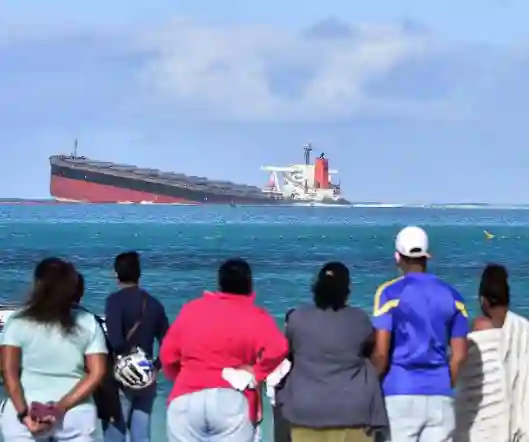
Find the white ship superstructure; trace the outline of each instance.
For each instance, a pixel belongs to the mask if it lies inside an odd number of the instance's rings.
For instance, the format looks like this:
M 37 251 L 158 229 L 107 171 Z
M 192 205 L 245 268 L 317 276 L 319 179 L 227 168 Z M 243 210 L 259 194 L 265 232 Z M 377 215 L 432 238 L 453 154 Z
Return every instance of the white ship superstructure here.
M 305 164 L 296 164 L 284 167 L 272 166 L 262 166 L 261 170 L 266 171 L 270 173 L 270 178 L 268 184 L 262 191 L 286 199 L 301 202 L 342 202 L 347 203 L 341 195 L 340 185 L 332 183 L 332 176 L 338 174 L 338 171 L 329 169 L 328 161 L 323 153 L 311 165 L 311 157 L 312 147 L 310 144 L 304 147 L 305 155 Z

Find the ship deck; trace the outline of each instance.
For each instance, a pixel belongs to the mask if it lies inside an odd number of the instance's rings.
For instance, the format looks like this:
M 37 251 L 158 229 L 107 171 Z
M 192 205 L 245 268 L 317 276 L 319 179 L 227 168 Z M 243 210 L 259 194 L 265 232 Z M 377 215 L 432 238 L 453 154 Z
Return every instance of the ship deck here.
M 143 169 L 136 166 L 113 163 L 99 162 L 87 159 L 76 159 L 59 156 L 52 156 L 50 159 L 51 164 L 56 166 L 102 174 L 118 177 L 123 177 L 152 183 L 168 185 L 188 190 L 200 192 L 205 191 L 213 191 L 218 194 L 233 195 L 234 197 L 251 198 L 255 198 L 265 200 L 271 200 L 270 196 L 264 194 L 260 188 L 256 186 L 233 183 L 228 181 L 221 181 L 213 180 L 203 177 L 197 177 L 176 173 L 165 172 L 155 169 Z

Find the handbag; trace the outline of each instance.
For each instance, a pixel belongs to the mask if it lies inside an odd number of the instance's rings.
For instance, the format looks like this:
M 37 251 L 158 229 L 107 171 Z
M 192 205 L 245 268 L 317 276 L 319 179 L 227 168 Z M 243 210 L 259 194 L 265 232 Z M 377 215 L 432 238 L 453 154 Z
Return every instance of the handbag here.
M 155 372 L 152 360 L 140 346 L 131 346 L 130 344 L 133 337 L 143 320 L 147 306 L 148 301 L 148 297 L 144 295 L 140 315 L 138 319 L 127 333 L 125 337 L 125 347 L 126 351 L 115 354 L 115 361 L 112 370 L 115 378 L 121 388 L 143 389 L 151 385 L 155 379 Z M 140 387 L 129 384 L 128 381 L 130 381 L 135 385 L 133 378 L 143 378 L 136 381 L 141 382 L 145 382 L 145 385 Z M 138 358 L 143 361 L 137 367 Z

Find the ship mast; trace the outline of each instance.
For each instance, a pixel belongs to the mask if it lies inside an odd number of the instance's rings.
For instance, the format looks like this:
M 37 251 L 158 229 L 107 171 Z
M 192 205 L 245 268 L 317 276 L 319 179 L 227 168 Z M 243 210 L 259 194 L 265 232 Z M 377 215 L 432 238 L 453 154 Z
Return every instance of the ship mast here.
M 74 146 L 72 156 L 74 159 L 77 158 L 78 146 L 78 141 L 76 138 L 74 141 Z
M 308 144 L 304 146 L 304 151 L 305 163 L 306 165 L 310 165 L 310 153 L 313 151 L 311 143 L 308 143 Z

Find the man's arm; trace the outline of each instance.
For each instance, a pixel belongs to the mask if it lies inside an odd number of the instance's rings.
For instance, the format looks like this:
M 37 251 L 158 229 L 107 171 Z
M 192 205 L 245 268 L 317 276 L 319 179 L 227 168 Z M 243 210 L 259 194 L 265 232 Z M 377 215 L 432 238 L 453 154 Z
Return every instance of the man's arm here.
M 450 371 L 451 381 L 452 387 L 455 387 L 460 369 L 466 360 L 468 352 L 468 345 L 466 337 L 464 338 L 452 338 L 450 341 L 451 350 L 450 367 Z
M 107 337 L 113 352 L 119 354 L 126 351 L 126 341 L 123 332 L 123 306 L 120 301 L 119 297 L 112 295 L 107 298 L 105 306 L 105 317 L 107 332 Z
M 466 361 L 468 353 L 468 347 L 467 336 L 469 332 L 469 326 L 468 315 L 462 296 L 453 289 L 454 303 L 454 315 L 452 319 L 450 334 L 450 345 L 451 349 L 450 366 L 451 381 L 453 388 L 456 384 L 460 369 L 464 362 Z
M 180 371 L 181 353 L 181 331 L 183 327 L 184 316 L 186 311 L 186 305 L 184 305 L 176 319 L 170 326 L 163 339 L 159 353 L 160 366 L 164 373 L 164 375 L 168 380 L 173 381 Z
M 385 330 L 379 329 L 375 329 L 375 340 L 374 349 L 371 355 L 371 361 L 375 368 L 379 376 L 383 376 L 386 374 L 389 367 L 389 360 L 391 344 L 391 332 Z
M 161 303 L 159 303 L 159 311 L 158 318 L 157 322 L 156 335 L 155 335 L 160 347 L 161 347 L 163 340 L 167 333 L 169 328 L 169 322 L 166 313 L 165 309 Z M 157 370 L 161 370 L 161 362 L 158 356 L 154 361 L 154 365 Z
M 169 323 L 167 315 L 165 309 L 161 303 L 159 303 L 159 312 L 156 333 L 156 338 L 161 346 L 162 342 L 169 329 Z
M 373 326 L 375 330 L 374 339 L 374 346 L 371 357 L 371 360 L 378 374 L 381 376 L 385 375 L 389 367 L 391 345 L 393 325 L 393 310 L 398 304 L 398 300 L 390 299 L 386 288 L 379 288 L 375 295 L 373 314 Z

